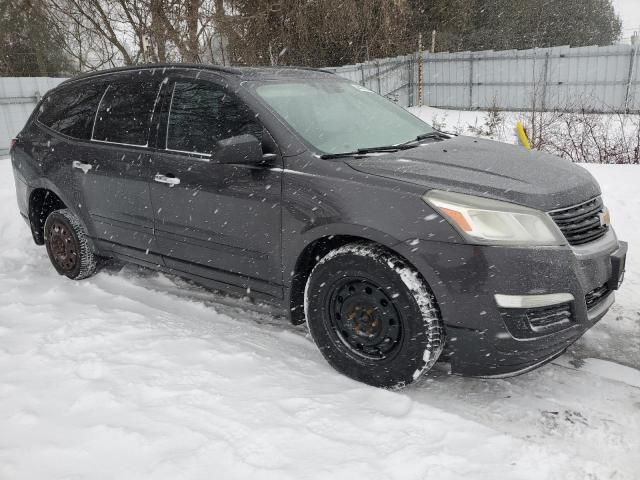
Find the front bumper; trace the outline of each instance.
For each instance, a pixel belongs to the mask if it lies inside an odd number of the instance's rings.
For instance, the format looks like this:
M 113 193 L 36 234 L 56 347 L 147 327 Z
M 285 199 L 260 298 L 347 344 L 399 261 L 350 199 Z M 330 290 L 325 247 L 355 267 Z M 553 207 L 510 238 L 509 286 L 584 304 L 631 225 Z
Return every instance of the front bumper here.
M 618 241 L 611 228 L 605 237 L 584 246 L 570 247 L 519 248 L 480 246 L 421 241 L 417 250 L 404 243 L 400 250 L 420 271 L 429 283 L 438 302 L 447 329 L 447 344 L 444 355 L 451 363 L 453 373 L 476 376 L 507 376 L 526 372 L 551 360 L 560 354 L 603 317 L 614 302 L 614 292 L 622 281 L 628 244 Z M 495 295 L 512 296 L 546 295 L 559 293 L 570 294 L 574 300 L 563 303 L 535 308 L 502 308 L 498 306 Z

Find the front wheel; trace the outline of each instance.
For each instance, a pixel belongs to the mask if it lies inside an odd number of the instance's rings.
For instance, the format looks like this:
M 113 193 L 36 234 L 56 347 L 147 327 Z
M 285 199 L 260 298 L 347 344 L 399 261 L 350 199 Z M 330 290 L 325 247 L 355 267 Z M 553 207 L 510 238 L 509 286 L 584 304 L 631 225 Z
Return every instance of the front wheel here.
M 89 238 L 84 227 L 77 216 L 67 209 L 53 211 L 47 218 L 44 229 L 46 249 L 51 262 L 58 273 L 72 279 L 80 280 L 92 276 L 96 270 L 96 258 L 92 250 Z
M 434 365 L 444 347 L 444 328 L 434 299 L 426 283 L 416 271 L 401 258 L 381 247 L 363 243 L 354 243 L 333 250 L 318 262 L 310 274 L 305 291 L 305 313 L 310 333 L 326 360 L 338 371 L 354 379 L 377 387 L 398 388 L 414 382 Z

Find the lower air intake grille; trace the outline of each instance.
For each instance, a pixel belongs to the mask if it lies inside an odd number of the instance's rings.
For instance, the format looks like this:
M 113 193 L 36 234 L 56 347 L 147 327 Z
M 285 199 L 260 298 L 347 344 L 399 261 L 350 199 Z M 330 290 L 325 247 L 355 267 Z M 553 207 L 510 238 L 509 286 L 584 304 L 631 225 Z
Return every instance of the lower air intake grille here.
M 572 315 L 570 303 L 561 305 L 545 308 L 527 310 L 527 316 L 532 329 L 537 332 L 543 332 L 550 328 L 556 328 L 563 324 L 570 324 Z
M 609 295 L 610 291 L 609 287 L 605 284 L 589 292 L 585 295 L 585 299 L 588 311 L 595 307 Z
M 534 338 L 563 330 L 574 324 L 573 317 L 572 303 L 564 303 L 566 304 L 555 305 L 547 307 L 524 309 L 501 309 L 501 313 L 504 323 L 511 334 L 516 338 Z
M 601 221 L 604 214 L 604 206 L 601 198 L 597 197 L 589 201 L 575 206 L 548 212 L 565 236 L 570 245 L 581 245 L 598 239 L 605 235 L 609 227 Z

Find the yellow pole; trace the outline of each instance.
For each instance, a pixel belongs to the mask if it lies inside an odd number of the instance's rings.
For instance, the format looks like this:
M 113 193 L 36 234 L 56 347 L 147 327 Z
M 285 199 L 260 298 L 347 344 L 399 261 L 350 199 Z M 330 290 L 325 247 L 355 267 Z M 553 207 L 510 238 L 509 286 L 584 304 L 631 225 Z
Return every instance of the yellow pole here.
M 519 120 L 516 125 L 517 129 L 518 136 L 522 145 L 526 148 L 526 149 L 531 150 L 531 145 L 527 135 L 524 129 L 523 123 Z

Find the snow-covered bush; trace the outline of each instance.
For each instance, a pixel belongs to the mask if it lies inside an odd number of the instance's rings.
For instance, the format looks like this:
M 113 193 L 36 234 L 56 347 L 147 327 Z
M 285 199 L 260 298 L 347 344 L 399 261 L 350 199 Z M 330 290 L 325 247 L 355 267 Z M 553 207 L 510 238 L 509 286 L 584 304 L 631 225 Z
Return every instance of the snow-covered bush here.
M 533 112 L 524 120 L 534 148 L 552 153 L 575 162 L 586 163 L 601 163 L 636 164 L 640 163 L 640 115 L 611 114 L 607 115 L 589 113 L 583 110 L 575 112 Z

